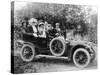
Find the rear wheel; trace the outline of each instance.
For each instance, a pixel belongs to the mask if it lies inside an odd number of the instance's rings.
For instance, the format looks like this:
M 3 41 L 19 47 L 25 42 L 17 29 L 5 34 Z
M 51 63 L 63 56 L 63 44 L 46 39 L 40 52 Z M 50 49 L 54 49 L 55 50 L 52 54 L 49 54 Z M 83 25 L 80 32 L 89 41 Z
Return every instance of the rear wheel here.
M 80 48 L 76 50 L 75 51 L 73 54 L 73 61 L 76 66 L 80 68 L 84 68 L 87 67 L 90 62 L 91 59 L 90 56 L 89 52 L 85 49 L 84 48 Z
M 28 62 L 33 60 L 35 56 L 35 47 L 32 45 L 28 44 L 24 44 L 21 50 L 21 53 L 20 53 L 22 60 Z
M 64 38 L 62 37 L 57 37 L 53 39 L 52 39 L 50 43 L 50 52 L 55 56 L 62 56 L 65 52 L 66 47 Z

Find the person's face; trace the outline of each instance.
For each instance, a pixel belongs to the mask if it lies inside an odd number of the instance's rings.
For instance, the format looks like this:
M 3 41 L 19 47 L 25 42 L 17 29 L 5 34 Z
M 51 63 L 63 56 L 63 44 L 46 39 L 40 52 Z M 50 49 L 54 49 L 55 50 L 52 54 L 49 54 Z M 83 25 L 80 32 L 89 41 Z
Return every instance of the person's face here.
M 45 21 L 46 26 L 47 24 L 49 23 Z
M 26 23 L 25 24 L 24 22 L 23 27 L 26 27 Z
M 52 29 L 53 28 L 50 24 L 48 27 L 48 29 Z
M 41 28 L 43 29 L 44 27 L 43 23 L 40 27 Z
M 59 25 L 56 25 L 56 28 L 59 28 Z
M 56 24 L 56 28 L 59 28 L 59 25 L 61 24 L 57 23 Z
M 81 25 L 78 25 L 77 28 L 80 29 L 81 29 Z

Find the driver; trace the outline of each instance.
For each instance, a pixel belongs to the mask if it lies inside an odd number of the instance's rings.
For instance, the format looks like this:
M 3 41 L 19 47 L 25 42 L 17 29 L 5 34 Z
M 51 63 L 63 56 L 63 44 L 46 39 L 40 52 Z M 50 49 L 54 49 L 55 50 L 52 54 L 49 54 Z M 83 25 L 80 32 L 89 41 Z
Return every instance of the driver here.
M 57 37 L 59 35 L 61 30 L 59 26 L 60 26 L 60 23 L 56 23 L 55 26 L 56 26 L 55 29 L 57 33 L 56 32 Z
M 60 24 L 61 23 L 57 23 L 55 24 L 56 28 L 55 28 L 58 32 L 61 31 L 60 26 L 59 28 Z

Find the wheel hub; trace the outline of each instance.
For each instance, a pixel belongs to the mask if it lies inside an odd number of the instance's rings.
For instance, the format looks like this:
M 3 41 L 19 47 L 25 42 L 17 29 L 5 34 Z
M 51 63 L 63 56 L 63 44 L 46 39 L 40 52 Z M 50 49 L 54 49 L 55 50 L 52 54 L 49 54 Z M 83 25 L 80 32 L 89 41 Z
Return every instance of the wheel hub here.
M 23 51 L 23 57 L 25 57 L 27 59 L 31 58 L 32 54 L 33 54 L 31 48 L 29 47 L 25 47 Z
M 85 53 L 83 52 L 79 52 L 75 55 L 77 56 L 75 57 L 77 62 L 81 65 L 84 65 L 86 63 L 87 59 L 87 57 Z
M 62 48 L 63 48 L 62 44 L 59 40 L 55 40 L 52 45 L 52 49 L 53 49 L 55 53 L 61 53 L 62 52 Z

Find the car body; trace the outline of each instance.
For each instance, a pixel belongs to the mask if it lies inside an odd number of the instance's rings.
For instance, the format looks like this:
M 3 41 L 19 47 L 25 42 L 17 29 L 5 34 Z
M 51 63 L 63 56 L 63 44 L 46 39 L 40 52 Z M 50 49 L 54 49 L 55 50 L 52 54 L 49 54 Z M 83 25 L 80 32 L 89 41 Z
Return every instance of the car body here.
M 80 40 L 76 40 L 72 39 L 74 40 L 65 39 L 64 36 L 61 35 L 53 37 L 53 38 L 48 37 L 46 38 L 39 37 L 35 37 L 31 35 L 26 35 L 25 33 L 24 37 L 27 36 L 28 36 L 27 38 L 22 40 L 23 41 L 19 43 L 22 43 L 22 46 L 20 54 L 22 59 L 23 59 L 23 61 L 29 62 L 33 60 L 36 56 L 43 55 L 45 58 L 45 56 L 48 57 L 52 56 L 50 57 L 61 58 L 59 57 L 63 58 L 67 58 L 68 61 L 71 61 L 72 60 L 77 67 L 82 68 L 87 67 L 89 63 L 95 59 L 95 54 L 96 56 L 95 52 L 96 53 L 93 47 L 91 42 L 84 41 Z M 31 55 L 30 57 L 26 57 L 30 55 Z

